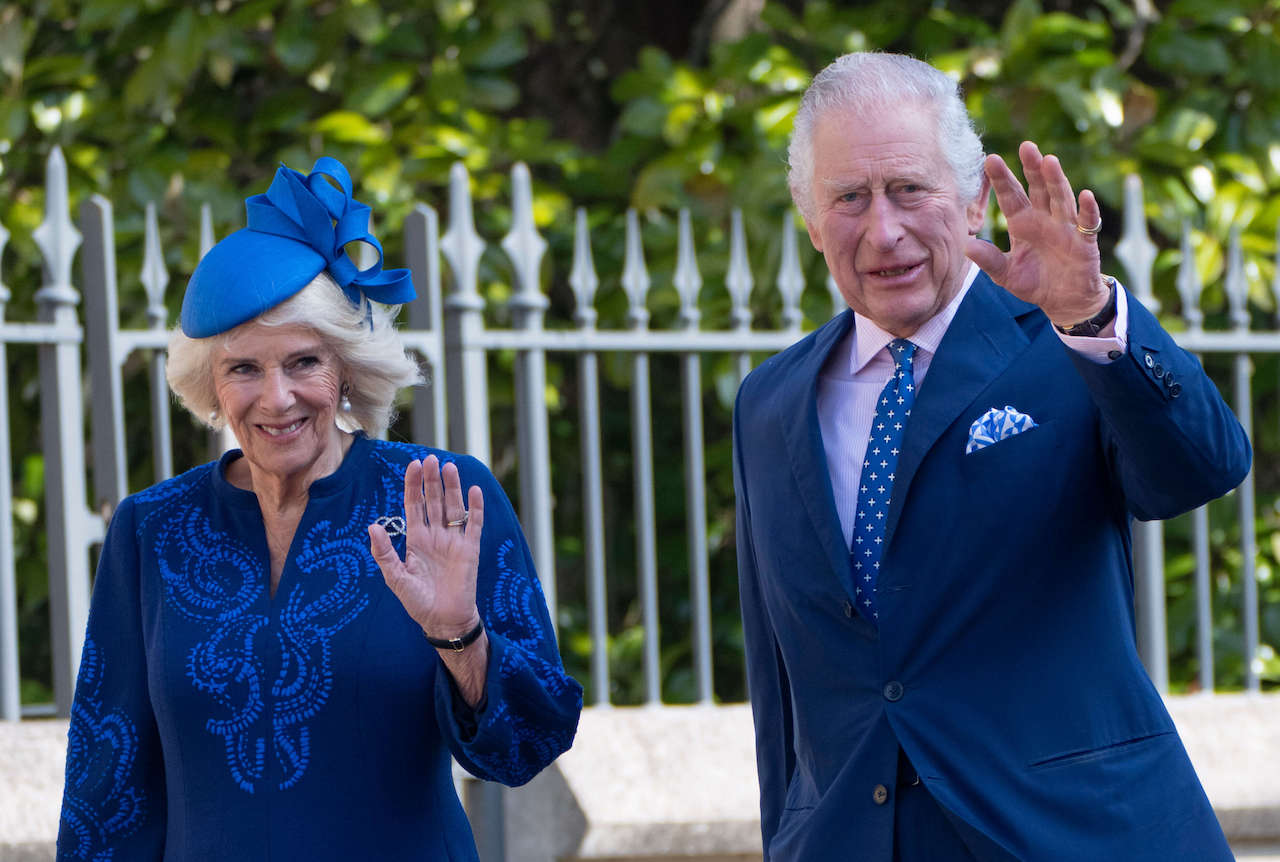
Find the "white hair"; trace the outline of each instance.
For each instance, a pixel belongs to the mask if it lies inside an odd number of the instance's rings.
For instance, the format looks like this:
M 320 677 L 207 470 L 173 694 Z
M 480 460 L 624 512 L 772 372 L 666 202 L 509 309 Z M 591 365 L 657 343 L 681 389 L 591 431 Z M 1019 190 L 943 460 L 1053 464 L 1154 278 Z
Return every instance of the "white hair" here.
M 369 435 L 383 434 L 394 417 L 393 402 L 398 389 L 423 382 L 422 369 L 404 347 L 394 323 L 399 307 L 368 303 L 358 307 L 350 302 L 335 281 L 324 271 L 298 293 L 233 330 L 204 338 L 189 338 L 177 327 L 170 335 L 166 373 L 169 385 L 181 402 L 201 423 L 218 430 L 226 425 L 226 418 L 219 410 L 213 375 L 213 352 L 243 327 L 256 323 L 267 326 L 302 325 L 314 331 L 337 358 L 351 411 L 339 410 L 335 422 L 344 431 L 362 430 Z
M 932 107 L 939 147 L 950 166 L 960 197 L 965 201 L 975 200 L 982 187 L 983 146 L 965 106 L 958 84 L 933 66 L 905 55 L 873 52 L 861 52 L 842 55 L 819 73 L 805 92 L 796 116 L 788 152 L 788 181 L 794 202 L 807 221 L 815 215 L 816 202 L 813 193 L 813 136 L 818 120 L 830 110 L 837 109 L 864 116 L 876 111 L 901 111 L 904 104 Z

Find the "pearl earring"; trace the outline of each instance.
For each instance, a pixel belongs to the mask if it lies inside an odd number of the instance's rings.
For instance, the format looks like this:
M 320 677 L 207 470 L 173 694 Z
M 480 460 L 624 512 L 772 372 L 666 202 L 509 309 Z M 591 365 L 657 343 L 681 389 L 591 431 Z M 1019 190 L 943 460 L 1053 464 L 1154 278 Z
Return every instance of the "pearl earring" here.
M 342 386 L 339 407 L 341 411 L 348 413 L 352 410 L 352 405 L 348 395 L 350 388 L 349 384 L 345 383 Z

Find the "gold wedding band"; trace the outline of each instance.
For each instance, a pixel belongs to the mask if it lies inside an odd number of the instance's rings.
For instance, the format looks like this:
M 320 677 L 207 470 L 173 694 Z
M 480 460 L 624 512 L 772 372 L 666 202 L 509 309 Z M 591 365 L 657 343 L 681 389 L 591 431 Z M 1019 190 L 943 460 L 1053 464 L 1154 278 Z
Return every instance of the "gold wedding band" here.
M 455 520 L 447 521 L 444 526 L 448 528 L 457 527 L 464 527 L 467 525 L 469 518 L 469 511 L 464 511 L 463 515 L 459 518 Z
M 1084 235 L 1095 235 L 1099 233 L 1102 227 L 1102 220 L 1100 217 L 1097 224 L 1091 228 L 1081 227 L 1078 223 L 1074 226 L 1078 232 Z

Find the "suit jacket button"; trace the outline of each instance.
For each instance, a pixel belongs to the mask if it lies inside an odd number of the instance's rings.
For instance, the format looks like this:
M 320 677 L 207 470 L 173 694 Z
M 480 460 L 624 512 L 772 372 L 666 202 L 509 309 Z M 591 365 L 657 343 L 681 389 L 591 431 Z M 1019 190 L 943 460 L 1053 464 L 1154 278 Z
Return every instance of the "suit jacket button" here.
M 882 784 L 878 784 L 873 788 L 872 798 L 874 803 L 878 805 L 883 805 L 888 801 L 889 793 L 887 787 Z
M 1162 378 L 1165 374 L 1163 367 L 1160 363 L 1157 363 L 1153 366 L 1152 371 L 1153 375 L 1158 379 Z
M 889 682 L 884 686 L 883 693 L 884 698 L 891 702 L 895 702 L 901 699 L 904 693 L 904 686 L 898 681 L 894 680 Z
M 1107 353 L 1107 358 L 1113 361 L 1118 360 L 1123 356 L 1123 352 L 1117 349 L 1113 349 Z
M 1168 387 L 1168 391 L 1171 398 L 1177 398 L 1181 394 L 1182 386 L 1180 383 L 1173 383 Z
M 843 603 L 843 613 L 848 618 L 852 618 L 854 615 L 854 608 L 851 602 L 846 599 Z
M 1146 353 L 1144 358 L 1144 362 L 1148 368 L 1152 368 L 1154 366 L 1155 362 L 1154 358 L 1152 357 L 1150 353 Z

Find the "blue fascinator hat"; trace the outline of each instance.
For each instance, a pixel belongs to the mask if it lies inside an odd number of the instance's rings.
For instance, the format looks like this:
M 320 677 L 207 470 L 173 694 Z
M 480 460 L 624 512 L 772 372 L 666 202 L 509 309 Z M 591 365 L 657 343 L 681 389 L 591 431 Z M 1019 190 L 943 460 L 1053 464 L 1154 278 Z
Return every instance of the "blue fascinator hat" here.
M 416 296 L 408 269 L 382 270 L 382 246 L 368 230 L 370 209 L 353 198 L 350 174 L 337 159 L 322 156 L 306 176 L 281 164 L 267 192 L 246 199 L 247 226 L 218 242 L 200 261 L 188 284 L 180 315 L 180 328 L 190 338 L 203 338 L 222 333 L 250 320 L 296 294 L 322 272 L 327 271 L 354 305 L 361 306 L 367 299 L 385 304 L 407 303 Z M 378 252 L 377 262 L 361 271 L 347 254 L 344 246 L 352 242 L 365 242 Z

